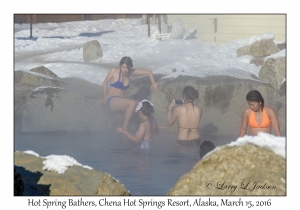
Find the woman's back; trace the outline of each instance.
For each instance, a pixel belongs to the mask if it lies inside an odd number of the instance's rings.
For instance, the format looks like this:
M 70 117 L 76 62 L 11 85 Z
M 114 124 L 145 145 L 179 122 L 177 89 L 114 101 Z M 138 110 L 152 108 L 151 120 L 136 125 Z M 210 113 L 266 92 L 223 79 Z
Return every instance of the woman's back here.
M 176 108 L 178 112 L 178 121 L 177 119 L 178 125 L 178 139 L 181 140 L 192 140 L 197 139 L 201 136 L 198 130 L 200 124 L 201 112 L 201 108 L 195 105 L 194 106 L 190 103 L 188 103 L 177 107 Z

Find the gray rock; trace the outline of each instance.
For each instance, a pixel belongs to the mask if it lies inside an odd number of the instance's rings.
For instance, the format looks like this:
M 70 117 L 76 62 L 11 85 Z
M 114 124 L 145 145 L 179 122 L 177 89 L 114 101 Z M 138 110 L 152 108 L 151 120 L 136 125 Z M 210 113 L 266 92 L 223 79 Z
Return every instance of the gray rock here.
M 280 156 L 269 150 L 250 144 L 246 144 L 242 146 L 233 146 L 235 147 L 226 146 L 222 147 L 210 154 L 202 160 L 197 163 L 190 172 L 182 176 L 167 194 L 169 196 L 173 195 L 178 196 L 192 196 L 199 195 L 214 196 L 218 195 L 227 196 L 232 195 L 236 196 L 249 195 L 286 195 L 286 160 Z M 255 182 L 258 182 L 256 186 L 261 186 L 263 187 L 253 189 Z M 271 188 L 267 189 L 268 185 Z
M 15 116 L 22 116 L 25 105 L 32 92 L 36 87 L 41 86 L 48 86 L 61 87 L 62 85 L 59 81 L 52 79 L 47 76 L 43 77 L 43 76 L 33 74 L 19 70 L 20 71 L 14 71 L 14 112 Z
M 250 62 L 250 64 L 256 64 L 254 65 L 259 66 L 263 65 L 264 62 L 264 58 L 266 57 L 262 56 L 257 56 L 253 58 Z
M 60 87 L 61 85 L 58 81 L 53 79 L 50 77 L 45 75 L 44 77 L 42 76 L 33 74 L 19 70 L 20 71 L 14 71 L 14 83 L 17 84 L 26 85 L 35 87 L 42 86 L 51 86 Z
M 101 47 L 98 41 L 97 40 L 93 40 L 88 42 L 83 45 L 83 58 L 84 62 L 89 62 L 96 59 L 103 57 L 103 55 Z
M 45 87 L 62 88 L 67 89 L 76 93 L 84 95 L 84 96 L 92 99 L 97 100 L 103 97 L 102 94 L 102 87 L 79 78 L 52 78 L 44 77 L 26 72 L 22 71 L 15 71 L 14 98 L 14 113 L 16 117 L 22 116 L 28 99 L 32 98 L 34 94 L 32 95 L 33 90 L 38 87 L 44 86 Z
M 103 195 L 130 195 L 127 189 L 119 182 L 105 172 L 87 169 L 77 165 L 68 168 L 67 172 L 60 174 L 54 171 L 42 171 L 44 158 L 41 158 L 18 151 L 14 153 L 14 159 L 15 169 L 21 176 L 25 186 L 23 196 L 30 196 L 34 195 L 39 196 L 43 195 L 64 196 L 80 196 Z
M 277 44 L 278 48 L 281 50 L 286 49 L 286 43 L 279 43 L 281 44 Z
M 279 90 L 282 85 L 283 82 L 286 77 L 286 57 L 281 57 L 274 59 L 275 58 L 271 58 L 267 59 L 260 69 L 259 74 L 259 76 L 260 80 L 268 82 L 277 90 Z
M 167 113 L 168 107 L 172 99 L 180 99 L 182 96 L 182 91 L 185 86 L 190 85 L 199 91 L 199 99 L 195 101 L 195 104 L 202 108 L 203 113 L 200 125 L 200 133 L 206 133 L 205 128 L 210 128 L 205 125 L 210 125 L 214 127 L 214 132 L 218 135 L 225 135 L 237 137 L 240 129 L 241 117 L 243 111 L 248 105 L 246 99 L 246 94 L 251 90 L 256 89 L 261 92 L 265 100 L 265 104 L 275 108 L 273 103 L 272 103 L 277 92 L 269 83 L 260 82 L 259 80 L 239 79 L 228 76 L 212 76 L 204 78 L 200 78 L 185 76 L 179 76 L 178 78 L 172 79 L 164 79 L 159 82 L 159 91 L 152 91 L 149 98 L 154 105 L 155 112 L 154 115 L 160 125 L 167 125 Z M 174 125 L 167 129 L 171 131 L 177 131 L 177 126 Z
M 57 75 L 47 68 L 43 66 L 39 66 L 41 67 L 34 68 L 30 70 L 30 71 L 39 73 L 50 76 L 50 77 L 54 77 L 54 78 L 58 77 Z
M 99 100 L 77 92 L 62 88 L 54 87 L 43 87 L 32 92 L 31 96 L 27 101 L 23 111 L 22 124 L 22 132 L 37 132 L 70 131 L 96 131 L 108 128 L 110 124 L 106 119 L 104 110 L 97 101 Z
M 23 111 L 24 110 L 27 99 L 29 98 L 32 92 L 35 88 L 31 86 L 18 84 L 14 84 L 14 113 L 15 117 L 22 117 Z
M 282 136 L 286 136 L 286 104 L 285 102 L 277 113 L 279 123 L 280 127 L 280 131 Z
M 279 49 L 275 43 L 270 39 L 264 39 L 259 41 L 258 41 L 248 46 L 240 47 L 242 48 L 237 49 L 237 57 L 243 56 L 246 55 L 250 55 L 254 57 L 257 56 L 261 56 L 265 57 L 272 54 L 279 52 Z

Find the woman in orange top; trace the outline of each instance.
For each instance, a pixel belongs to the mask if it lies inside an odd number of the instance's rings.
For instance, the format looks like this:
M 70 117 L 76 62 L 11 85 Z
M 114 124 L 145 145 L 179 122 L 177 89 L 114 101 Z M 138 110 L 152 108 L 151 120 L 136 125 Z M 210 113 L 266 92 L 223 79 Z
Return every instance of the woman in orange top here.
M 256 136 L 259 132 L 271 133 L 271 126 L 274 129 L 276 136 L 281 136 L 278 119 L 276 115 L 274 110 L 270 107 L 264 105 L 264 100 L 260 92 L 256 90 L 252 90 L 247 94 L 246 99 L 249 105 L 249 107 L 244 110 L 242 117 L 240 134 L 239 135 L 240 137 L 244 136 L 247 132 L 247 128 L 249 124 L 249 132 L 248 134 L 252 136 Z

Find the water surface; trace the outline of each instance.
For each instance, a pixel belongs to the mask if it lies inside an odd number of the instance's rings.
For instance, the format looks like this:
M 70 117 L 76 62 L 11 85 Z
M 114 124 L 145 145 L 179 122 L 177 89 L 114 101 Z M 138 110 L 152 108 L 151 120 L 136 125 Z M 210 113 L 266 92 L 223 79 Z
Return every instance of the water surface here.
M 161 131 L 159 136 L 154 139 L 152 151 L 146 153 L 136 148 L 136 144 L 128 139 L 123 139 L 121 135 L 111 130 L 99 133 L 73 133 L 31 134 L 23 134 L 15 130 L 14 141 L 14 149 L 22 151 L 31 150 L 37 153 L 41 156 L 47 156 L 52 154 L 59 155 L 67 155 L 72 157 L 83 165 L 87 165 L 99 171 L 103 171 L 108 173 L 118 180 L 130 191 L 131 195 L 166 195 L 168 191 L 172 188 L 181 176 L 189 172 L 196 163 L 200 160 L 199 151 L 199 147 L 181 147 L 176 145 L 176 135 L 165 131 Z

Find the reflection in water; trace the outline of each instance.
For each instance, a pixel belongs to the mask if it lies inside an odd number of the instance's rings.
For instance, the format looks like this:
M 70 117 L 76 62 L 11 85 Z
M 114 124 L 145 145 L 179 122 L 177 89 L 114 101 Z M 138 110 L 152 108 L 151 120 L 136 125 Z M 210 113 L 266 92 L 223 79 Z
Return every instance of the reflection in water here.
M 82 164 L 90 166 L 95 169 L 100 171 L 104 171 L 110 174 L 122 183 L 129 190 L 132 195 L 165 195 L 174 185 L 181 176 L 189 172 L 192 168 L 199 160 L 199 147 L 187 147 L 177 146 L 176 141 L 176 135 L 165 132 L 161 132 L 159 136 L 154 139 L 153 148 L 150 152 L 145 152 L 136 148 L 136 144 L 129 140 L 122 139 L 120 135 L 112 131 L 102 133 L 53 134 L 22 134 L 15 131 L 15 150 L 25 151 L 26 150 L 32 150 L 36 152 L 41 156 L 47 156 L 52 154 L 61 155 L 67 155 L 72 157 Z

